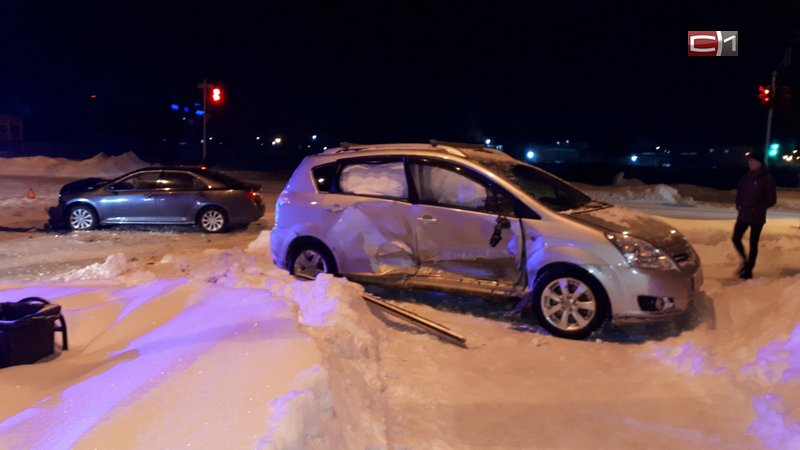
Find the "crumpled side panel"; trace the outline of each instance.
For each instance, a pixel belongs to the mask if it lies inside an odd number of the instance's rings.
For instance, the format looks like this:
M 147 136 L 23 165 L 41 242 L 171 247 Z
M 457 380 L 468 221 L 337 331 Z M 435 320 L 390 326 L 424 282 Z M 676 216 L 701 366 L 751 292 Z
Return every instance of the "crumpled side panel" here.
M 377 275 L 412 275 L 417 272 L 418 262 L 414 255 L 414 230 L 409 227 L 407 217 L 403 210 L 410 206 L 402 202 L 384 201 L 377 200 L 373 202 L 362 201 L 347 208 L 338 213 L 338 219 L 329 231 L 326 242 L 337 242 L 336 249 L 340 259 L 340 269 L 349 273 L 373 273 Z

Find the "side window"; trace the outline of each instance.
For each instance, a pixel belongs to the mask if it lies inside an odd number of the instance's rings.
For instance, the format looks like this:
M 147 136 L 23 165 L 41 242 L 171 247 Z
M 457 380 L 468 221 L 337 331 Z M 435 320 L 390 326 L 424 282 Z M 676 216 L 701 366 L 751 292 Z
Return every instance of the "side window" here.
M 487 209 L 487 201 L 489 197 L 489 191 L 485 185 L 464 174 L 461 168 L 447 168 L 434 165 L 422 164 L 411 164 L 411 171 L 420 201 L 424 203 L 429 203 L 483 211 Z
M 336 163 L 314 167 L 312 170 L 312 174 L 315 185 L 319 192 L 330 192 L 333 185 L 333 181 L 335 177 L 336 169 Z
M 114 187 L 117 190 L 143 190 L 156 189 L 158 180 L 161 172 L 147 172 L 140 174 L 131 176 L 115 184 Z
M 490 198 L 487 204 L 487 212 L 505 216 L 516 216 L 517 214 L 516 208 L 517 204 L 517 199 L 504 191 L 496 187 L 492 187 L 490 190 Z
M 348 164 L 343 167 L 339 179 L 339 191 L 343 193 L 360 195 L 404 199 L 408 199 L 408 187 L 403 161 L 393 161 L 389 162 L 379 161 Z
M 184 172 L 164 172 L 160 179 L 158 181 L 158 188 L 163 189 L 181 190 L 194 189 L 196 186 L 196 177 L 190 173 Z

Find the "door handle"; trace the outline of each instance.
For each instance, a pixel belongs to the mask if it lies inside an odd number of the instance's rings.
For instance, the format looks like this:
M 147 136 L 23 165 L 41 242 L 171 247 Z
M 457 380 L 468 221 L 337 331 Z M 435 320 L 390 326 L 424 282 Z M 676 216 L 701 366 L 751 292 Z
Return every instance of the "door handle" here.
M 424 215 L 426 216 L 418 217 L 417 219 L 418 221 L 426 223 L 434 223 L 438 221 L 439 220 L 429 215 Z
M 334 205 L 327 207 L 325 209 L 330 212 L 337 213 L 342 211 L 346 208 L 344 207 L 343 207 L 338 204 L 334 204 Z

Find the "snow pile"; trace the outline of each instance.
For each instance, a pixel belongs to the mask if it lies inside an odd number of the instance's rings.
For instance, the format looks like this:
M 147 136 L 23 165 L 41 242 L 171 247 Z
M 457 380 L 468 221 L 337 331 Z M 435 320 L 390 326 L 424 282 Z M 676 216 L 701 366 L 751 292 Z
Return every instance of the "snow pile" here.
M 78 162 L 75 175 L 81 175 L 87 173 L 97 173 L 107 177 L 114 177 L 149 165 L 150 164 L 142 160 L 133 152 L 128 152 L 117 156 L 110 156 L 103 153 L 98 154 L 91 158 Z
M 102 263 L 95 263 L 80 269 L 69 271 L 59 278 L 66 281 L 79 280 L 102 279 L 116 279 L 130 283 L 137 283 L 142 282 L 154 277 L 155 275 L 147 271 L 137 270 L 135 264 L 130 264 L 135 260 L 129 260 L 125 254 L 121 253 L 116 253 L 108 256 Z
M 797 300 L 797 293 L 800 289 L 800 276 L 768 282 L 762 278 L 727 287 L 711 282 L 705 293 L 713 299 L 727 299 L 731 301 L 714 301 L 713 334 L 704 329 L 693 331 L 662 344 L 653 344 L 653 356 L 664 363 L 674 366 L 677 371 L 696 377 L 722 377 L 721 383 L 731 383 L 739 393 L 750 393 L 756 416 L 747 431 L 757 437 L 769 448 L 797 448 L 800 443 L 800 321 L 800 304 Z
M 685 197 L 680 194 L 678 190 L 668 185 L 662 184 L 654 185 L 634 185 L 628 186 L 623 189 L 615 188 L 608 188 L 582 185 L 581 189 L 593 198 L 599 200 L 611 203 L 648 203 L 690 205 L 694 204 L 694 200 L 690 197 Z
M 129 270 L 128 259 L 123 253 L 115 253 L 107 257 L 103 263 L 95 263 L 80 269 L 72 270 L 61 277 L 66 281 L 85 279 L 92 279 L 115 278 Z
M 140 159 L 131 151 L 118 156 L 110 156 L 102 152 L 89 159 L 77 161 L 64 158 L 54 158 L 38 156 L 32 157 L 0 158 L 0 175 L 35 176 L 40 176 L 44 175 L 53 177 L 68 178 L 101 177 L 112 178 L 136 169 L 149 165 Z
M 614 177 L 612 183 L 613 186 L 640 186 L 644 184 L 642 181 L 636 178 L 625 178 L 624 172 L 617 172 Z
M 271 433 L 273 442 L 282 443 L 277 448 L 387 448 L 386 423 L 387 407 L 383 392 L 385 387 L 380 375 L 379 336 L 385 333 L 385 329 L 370 312 L 362 297 L 363 287 L 354 283 L 322 273 L 314 282 L 298 282 L 281 286 L 280 282 L 268 281 L 266 288 L 275 293 L 289 294 L 297 304 L 299 321 L 314 339 L 322 354 L 324 373 L 313 378 L 325 378 L 325 387 L 316 386 L 300 394 L 290 393 L 288 398 L 281 398 L 280 403 L 287 411 L 308 410 L 307 404 L 313 399 L 317 408 L 323 409 L 321 419 L 294 414 L 291 424 L 285 424 Z M 312 433 L 298 435 L 296 426 L 301 422 L 304 430 L 320 430 L 325 438 L 321 447 L 314 446 L 319 438 Z
M 270 251 L 270 231 L 266 230 L 262 230 L 257 238 L 249 243 L 246 248 L 246 253 L 259 253 L 268 254 Z

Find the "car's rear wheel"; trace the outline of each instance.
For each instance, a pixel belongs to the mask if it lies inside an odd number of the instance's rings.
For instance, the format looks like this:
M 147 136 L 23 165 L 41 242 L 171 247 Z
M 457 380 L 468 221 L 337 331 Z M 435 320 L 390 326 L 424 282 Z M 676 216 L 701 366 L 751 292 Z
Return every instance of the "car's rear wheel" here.
M 68 210 L 67 219 L 69 225 L 72 230 L 92 230 L 98 228 L 98 216 L 94 209 L 90 206 L 81 204 L 73 206 Z
M 227 228 L 229 224 L 227 214 L 221 208 L 215 207 L 209 207 L 200 211 L 197 220 L 198 225 L 207 233 L 217 233 L 224 232 Z
M 557 268 L 546 272 L 535 281 L 532 299 L 533 311 L 540 325 L 556 336 L 574 339 L 585 339 L 603 323 L 608 315 L 609 305 L 606 292 L 597 280 L 589 274 L 577 269 Z
M 335 260 L 329 250 L 322 245 L 310 244 L 305 244 L 298 247 L 292 251 L 289 260 L 289 269 L 291 274 L 301 278 L 314 278 L 320 273 L 336 273 L 337 271 Z

